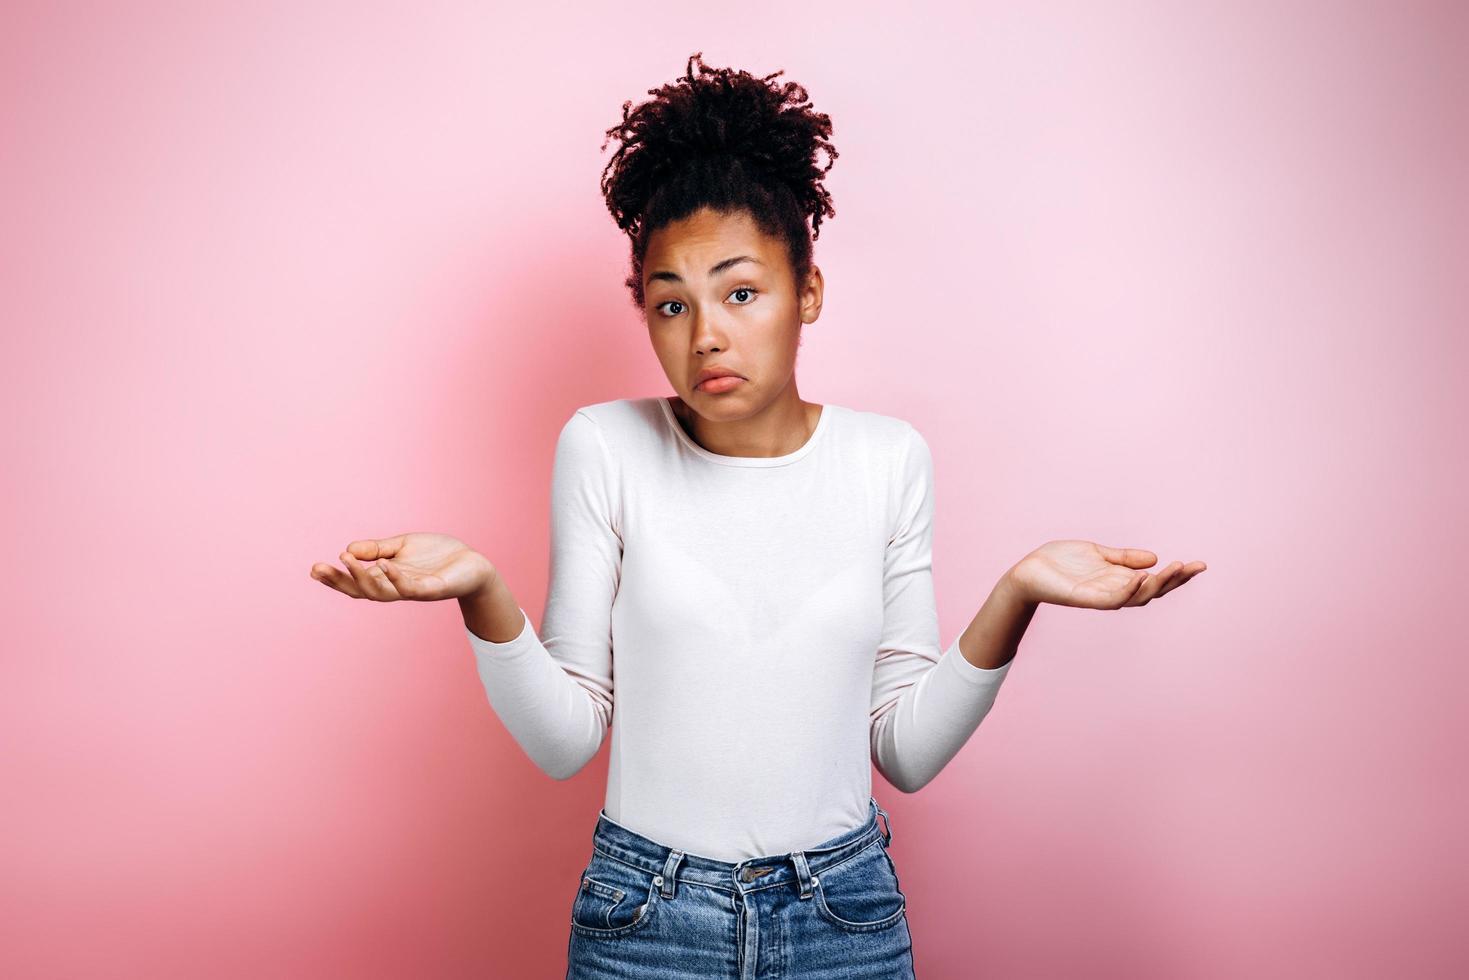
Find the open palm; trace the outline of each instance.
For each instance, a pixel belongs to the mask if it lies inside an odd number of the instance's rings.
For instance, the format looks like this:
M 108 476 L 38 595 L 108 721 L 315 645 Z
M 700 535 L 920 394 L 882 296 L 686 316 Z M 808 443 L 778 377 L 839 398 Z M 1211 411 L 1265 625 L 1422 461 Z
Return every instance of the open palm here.
M 485 557 L 450 535 L 425 532 L 413 532 L 382 539 L 364 539 L 351 542 L 339 557 L 346 567 L 346 573 L 327 562 L 314 563 L 311 570 L 312 577 L 349 596 L 384 601 L 410 600 L 429 601 L 458 597 L 477 590 L 494 571 Z
M 1172 562 L 1157 574 L 1140 571 L 1157 563 L 1157 555 L 1144 549 L 1108 547 L 1084 540 L 1069 539 L 1048 542 L 1028 555 L 1013 567 L 1009 575 L 1029 601 L 1088 608 L 1107 609 L 1141 605 L 1183 584 L 1207 567 L 1203 562 Z

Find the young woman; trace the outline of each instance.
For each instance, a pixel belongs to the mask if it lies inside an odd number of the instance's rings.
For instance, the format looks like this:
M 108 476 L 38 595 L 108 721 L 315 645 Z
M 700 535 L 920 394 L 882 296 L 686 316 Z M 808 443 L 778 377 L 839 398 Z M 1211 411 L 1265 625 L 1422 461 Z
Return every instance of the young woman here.
M 606 134 L 622 141 L 602 178 L 609 211 L 632 240 L 630 290 L 675 396 L 615 400 L 577 408 L 558 435 L 552 480 L 550 587 L 539 633 L 489 559 L 447 534 L 415 533 L 352 542 L 340 556 L 347 572 L 319 562 L 312 576 L 349 596 L 385 601 L 457 598 L 488 700 L 520 746 L 552 778 L 569 779 L 595 755 L 612 728 L 607 795 L 570 911 L 569 977 L 729 978 L 910 977 L 914 973 L 905 899 L 887 849 L 893 828 L 871 794 L 871 765 L 902 792 L 916 793 L 952 759 L 987 714 L 1039 603 L 1106 609 L 1144 605 L 1206 567 L 1176 562 L 1154 575 L 1155 554 L 1076 540 L 1051 541 L 1017 562 L 1001 578 L 964 633 L 941 649 L 931 574 L 934 468 L 926 440 L 905 420 L 799 397 L 794 369 L 803 326 L 819 318 L 824 281 L 810 254 L 823 215 L 836 214 L 820 179 L 835 159 L 828 116 L 812 111 L 801 85 L 708 66 L 695 53 L 684 77 L 657 90 Z

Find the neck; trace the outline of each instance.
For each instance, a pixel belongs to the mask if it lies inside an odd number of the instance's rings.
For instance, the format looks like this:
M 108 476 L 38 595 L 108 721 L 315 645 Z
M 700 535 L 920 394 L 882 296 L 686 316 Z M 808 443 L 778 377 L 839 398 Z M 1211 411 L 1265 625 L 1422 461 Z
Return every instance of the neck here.
M 704 418 L 676 395 L 669 401 L 680 424 L 693 441 L 710 452 L 724 456 L 766 458 L 787 455 L 801 448 L 811 437 L 824 409 L 822 405 L 803 401 L 792 384 L 784 395 L 750 416 L 725 420 Z

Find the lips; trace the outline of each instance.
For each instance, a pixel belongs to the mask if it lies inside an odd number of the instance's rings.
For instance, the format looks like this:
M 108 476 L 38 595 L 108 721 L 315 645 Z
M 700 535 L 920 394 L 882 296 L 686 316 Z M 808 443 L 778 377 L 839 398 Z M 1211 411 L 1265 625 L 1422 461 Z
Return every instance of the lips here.
M 708 393 L 720 393 L 732 390 L 746 382 L 743 378 L 733 375 L 727 375 L 710 378 L 696 386 L 696 390 Z
M 707 382 L 718 378 L 729 377 L 743 379 L 738 373 L 721 366 L 702 368 L 694 377 L 694 387 L 698 389 Z

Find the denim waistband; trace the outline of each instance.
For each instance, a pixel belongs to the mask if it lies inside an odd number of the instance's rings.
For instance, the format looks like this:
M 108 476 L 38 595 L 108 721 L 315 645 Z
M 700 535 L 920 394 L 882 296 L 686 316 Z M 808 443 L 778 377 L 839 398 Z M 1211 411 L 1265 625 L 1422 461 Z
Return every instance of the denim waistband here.
M 593 848 L 612 858 L 648 872 L 656 877 L 655 882 L 665 896 L 673 896 L 675 882 L 690 882 L 743 893 L 796 882 L 804 898 L 810 891 L 810 879 L 824 869 L 843 862 L 880 838 L 886 844 L 891 838 L 891 825 L 887 812 L 870 796 L 867 819 L 862 825 L 812 847 L 777 855 L 765 856 L 732 863 L 682 851 L 656 842 L 614 821 L 601 809 L 593 836 Z M 767 868 L 774 869 L 758 875 L 750 874 Z

